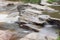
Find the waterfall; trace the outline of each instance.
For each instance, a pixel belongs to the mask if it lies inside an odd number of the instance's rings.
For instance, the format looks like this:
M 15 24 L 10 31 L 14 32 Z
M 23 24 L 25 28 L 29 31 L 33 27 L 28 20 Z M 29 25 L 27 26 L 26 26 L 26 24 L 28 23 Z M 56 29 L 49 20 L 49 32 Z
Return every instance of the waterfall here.
M 45 27 L 53 27 L 53 25 L 52 25 L 47 22 L 46 22 L 44 26 Z
M 47 2 L 47 0 L 41 0 L 41 4 L 46 4 Z
M 47 22 L 46 22 L 43 28 L 39 30 L 41 31 L 39 32 L 38 36 L 38 40 L 47 40 L 50 38 L 50 39 L 54 38 L 57 39 L 58 35 L 57 33 L 56 35 L 56 29 L 52 28 L 54 26 L 52 25 Z M 48 39 L 46 39 L 46 38 L 47 38 Z

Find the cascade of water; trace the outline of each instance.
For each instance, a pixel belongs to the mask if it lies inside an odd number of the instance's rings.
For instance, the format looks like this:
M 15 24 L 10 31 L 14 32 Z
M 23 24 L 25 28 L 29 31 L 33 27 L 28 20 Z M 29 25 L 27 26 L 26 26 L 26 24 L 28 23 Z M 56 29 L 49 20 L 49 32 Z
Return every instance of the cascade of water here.
M 52 27 L 54 25 L 50 25 L 47 21 L 44 26 L 45 27 Z
M 41 4 L 46 4 L 47 2 L 47 0 L 41 0 Z
M 58 35 L 57 33 L 56 35 L 56 29 L 52 28 L 54 25 L 48 24 L 50 23 L 46 21 L 44 25 L 44 28 L 41 29 L 38 35 L 38 40 L 49 40 L 53 38 L 53 39 L 57 39 Z

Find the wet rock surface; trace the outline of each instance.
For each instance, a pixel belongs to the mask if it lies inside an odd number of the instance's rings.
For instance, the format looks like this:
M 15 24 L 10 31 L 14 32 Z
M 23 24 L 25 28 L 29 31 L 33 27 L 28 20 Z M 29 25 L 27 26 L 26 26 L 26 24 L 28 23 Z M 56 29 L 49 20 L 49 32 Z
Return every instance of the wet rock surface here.
M 7 5 L 1 7 L 2 10 L 0 11 L 2 15 L 1 16 L 3 15 L 4 17 L 2 17 L 0 21 L 1 21 L 0 30 L 9 30 L 13 32 L 16 34 L 16 40 L 47 40 L 48 39 L 48 40 L 56 40 L 56 38 L 58 37 L 58 34 L 56 34 L 56 29 L 52 28 L 52 26 L 51 26 L 52 24 L 46 20 L 50 20 L 52 18 L 48 15 L 43 14 L 44 11 L 50 12 L 51 11 L 51 12 L 56 12 L 56 10 L 50 8 L 51 7 L 41 6 L 36 4 L 30 4 L 29 2 L 28 4 L 21 4 L 21 5 L 18 4 L 18 5 L 17 4 L 7 4 Z M 60 26 L 59 24 L 57 24 L 59 21 L 58 22 L 52 22 L 55 23 Z M 10 39 L 13 40 L 13 39 Z M 4 14 L 6 14 L 4 15 Z M 6 16 L 6 15 L 8 15 Z M 46 27 L 46 26 L 48 26 Z M 42 8 L 43 7 L 43 8 Z M 3 14 L 2 14 L 3 13 Z M 50 23 L 50 24 L 49 23 Z M 14 40 L 15 40 L 15 39 Z

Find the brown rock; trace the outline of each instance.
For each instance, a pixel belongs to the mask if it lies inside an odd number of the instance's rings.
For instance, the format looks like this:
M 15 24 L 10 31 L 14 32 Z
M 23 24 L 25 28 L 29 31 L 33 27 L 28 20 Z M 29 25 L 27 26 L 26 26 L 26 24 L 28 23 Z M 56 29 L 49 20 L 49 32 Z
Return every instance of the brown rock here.
M 0 30 L 0 40 L 10 40 L 13 35 L 13 33 L 9 31 Z
M 22 40 L 37 40 L 38 38 L 38 33 L 33 33 L 35 32 L 31 33 L 27 35 L 23 38 L 19 39 Z

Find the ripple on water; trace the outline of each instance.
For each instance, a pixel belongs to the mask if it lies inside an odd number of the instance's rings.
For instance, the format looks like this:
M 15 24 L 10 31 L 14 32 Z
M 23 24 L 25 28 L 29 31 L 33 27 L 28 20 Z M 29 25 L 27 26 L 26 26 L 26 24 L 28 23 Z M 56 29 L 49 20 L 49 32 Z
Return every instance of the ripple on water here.
M 49 38 L 50 37 L 56 39 L 57 39 L 58 35 L 57 33 L 56 35 L 56 30 L 54 28 L 50 27 L 45 27 L 41 29 L 39 35 L 40 37 L 38 38 L 43 38 L 48 37 Z

